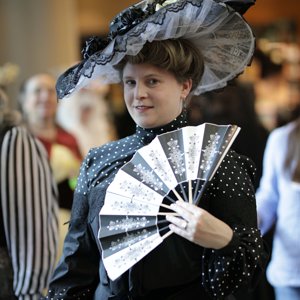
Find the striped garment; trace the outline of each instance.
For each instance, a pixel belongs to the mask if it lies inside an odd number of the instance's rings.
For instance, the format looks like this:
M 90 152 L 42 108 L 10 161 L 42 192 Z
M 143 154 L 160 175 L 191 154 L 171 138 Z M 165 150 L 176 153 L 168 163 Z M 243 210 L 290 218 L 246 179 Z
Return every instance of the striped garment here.
M 25 128 L 19 127 L 15 127 L 5 133 L 1 149 L 0 171 L 1 187 L 0 197 L 3 213 L 4 228 L 9 252 L 11 256 L 14 273 L 14 291 L 19 300 L 39 299 L 45 288 L 47 288 L 56 260 L 58 233 L 58 201 L 57 188 L 50 169 L 46 152 L 41 143 L 31 136 Z

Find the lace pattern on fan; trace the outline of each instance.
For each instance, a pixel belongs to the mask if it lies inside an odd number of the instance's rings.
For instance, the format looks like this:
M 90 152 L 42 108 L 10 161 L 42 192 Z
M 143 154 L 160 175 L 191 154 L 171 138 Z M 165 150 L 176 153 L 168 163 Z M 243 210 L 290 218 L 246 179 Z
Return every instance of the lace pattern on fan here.
M 129 233 L 125 236 L 124 236 L 120 239 L 115 240 L 117 241 L 112 241 L 110 246 L 109 249 L 110 250 L 114 252 L 117 250 L 118 250 L 122 249 L 126 247 L 130 247 L 132 245 L 149 237 L 150 235 L 149 231 L 145 229 L 144 229 L 140 231 L 136 231 L 135 233 Z
M 116 200 L 109 206 L 116 212 L 120 212 L 125 210 L 129 212 L 132 211 L 132 212 L 141 210 L 142 207 L 143 209 L 147 206 L 150 211 L 150 205 L 147 204 L 146 201 L 136 202 L 129 200 L 126 202 L 123 200 Z M 135 190 L 134 188 L 133 190 Z
M 133 185 L 132 182 L 130 182 L 126 180 L 125 180 L 121 183 L 120 184 L 120 189 L 125 191 L 129 191 L 131 196 L 134 197 L 138 198 L 147 199 L 147 195 L 142 191 L 140 187 L 142 185 L 140 184 Z
M 198 152 L 197 147 L 199 144 L 200 138 L 198 135 L 194 134 L 189 137 L 189 147 L 187 152 L 189 155 L 191 159 L 188 162 L 188 167 L 187 165 L 188 170 L 193 171 L 195 162 L 196 162 L 196 157 L 198 156 Z
M 126 262 L 126 265 L 132 265 L 142 256 L 143 256 L 148 253 L 158 244 L 157 237 L 156 235 L 151 235 L 148 239 L 144 239 L 137 243 L 133 244 L 130 245 L 127 249 L 127 251 L 114 260 L 110 260 L 108 257 L 106 264 L 110 264 L 112 268 L 118 270 L 116 269 L 124 268 L 124 262 Z
M 208 144 L 204 150 L 202 150 L 204 154 L 203 155 L 204 158 L 202 162 L 201 163 L 200 168 L 205 172 L 209 170 L 212 165 L 212 160 L 214 157 L 216 153 L 220 153 L 221 152 L 217 150 L 218 148 L 218 144 L 220 139 L 220 135 L 217 133 L 210 135 L 210 139 L 208 140 Z
M 216 153 L 221 153 L 218 150 L 218 145 L 221 137 L 218 133 L 210 134 L 210 138 L 208 141 L 208 145 L 202 150 L 203 154 L 203 158 L 200 165 L 200 169 L 202 169 L 204 174 L 209 170 L 212 165 L 214 157 Z M 185 168 L 184 155 L 180 150 L 179 141 L 171 139 L 167 144 L 169 147 L 170 155 L 168 158 L 171 164 L 173 170 L 175 174 L 181 175 L 185 172 Z M 147 170 L 140 164 L 134 166 L 133 171 L 139 174 L 144 182 L 149 184 L 154 187 L 155 190 L 162 190 L 162 182 L 157 180 L 152 171 Z M 188 153 L 196 159 L 197 151 L 196 147 L 197 145 L 197 136 L 195 135 L 190 137 L 191 143 Z M 141 190 L 140 188 L 131 185 L 127 185 L 126 188 L 130 190 L 132 195 L 136 195 L 140 194 Z M 160 170 L 165 170 L 165 169 L 158 157 L 152 151 L 152 158 L 154 159 L 157 166 L 160 167 Z M 192 163 L 190 160 L 190 168 L 192 168 Z M 165 173 L 166 177 L 168 175 Z
M 123 218 L 120 223 L 119 220 L 115 221 L 110 221 L 109 226 L 108 224 L 107 229 L 111 231 L 118 230 L 123 230 L 127 232 L 128 230 L 137 229 L 146 226 L 147 222 L 148 224 L 149 222 L 146 217 L 135 217 L 137 218 L 129 217 L 131 218 L 128 217 L 124 218 Z
M 169 147 L 170 153 L 170 157 L 168 157 L 171 163 L 175 174 L 179 174 L 181 177 L 185 170 L 184 156 L 180 149 L 178 140 L 170 140 L 167 144 Z
M 153 172 L 146 170 L 145 170 L 141 164 L 137 164 L 133 170 L 133 171 L 141 175 L 142 182 L 148 183 L 151 186 L 153 186 L 155 190 L 161 190 L 163 187 L 163 185 L 161 181 L 156 180 L 156 177 L 155 177 Z

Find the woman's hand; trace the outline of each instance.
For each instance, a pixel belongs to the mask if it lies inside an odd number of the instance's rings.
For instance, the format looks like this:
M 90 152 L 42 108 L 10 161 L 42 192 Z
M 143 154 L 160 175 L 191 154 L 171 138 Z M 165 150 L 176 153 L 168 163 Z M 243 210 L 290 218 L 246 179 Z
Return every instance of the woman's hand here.
M 171 223 L 169 226 L 172 231 L 177 234 L 201 246 L 206 248 L 219 249 L 225 247 L 231 241 L 233 234 L 232 229 L 225 223 L 219 219 L 215 217 L 205 210 L 198 207 L 192 204 L 185 202 L 181 201 L 177 201 L 176 204 L 171 205 L 172 210 L 178 213 L 179 217 L 169 215 L 165 218 Z

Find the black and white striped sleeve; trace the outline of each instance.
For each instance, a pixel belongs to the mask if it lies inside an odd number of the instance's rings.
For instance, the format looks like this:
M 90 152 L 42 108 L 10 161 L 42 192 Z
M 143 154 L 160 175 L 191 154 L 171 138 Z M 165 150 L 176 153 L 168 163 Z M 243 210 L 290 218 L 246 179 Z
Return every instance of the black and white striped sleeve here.
M 14 291 L 19 300 L 31 300 L 39 299 L 44 289 L 47 288 L 56 260 L 58 233 L 58 199 L 57 188 L 51 172 L 46 152 L 41 143 L 31 136 L 25 128 L 19 127 L 15 127 L 8 131 L 4 137 L 1 150 L 0 172 L 1 182 L 1 202 L 3 210 L 3 216 L 6 238 L 9 251 L 11 256 L 14 273 Z

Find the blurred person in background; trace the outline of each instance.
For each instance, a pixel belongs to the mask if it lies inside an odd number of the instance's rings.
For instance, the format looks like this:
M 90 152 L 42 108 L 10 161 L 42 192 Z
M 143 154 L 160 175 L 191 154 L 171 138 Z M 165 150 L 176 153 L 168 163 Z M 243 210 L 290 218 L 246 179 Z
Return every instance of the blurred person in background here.
M 59 219 L 61 246 L 67 230 L 67 226 L 62 225 L 69 221 L 73 198 L 73 187 L 74 183 L 72 181 L 78 174 L 82 157 L 75 137 L 58 125 L 56 120 L 57 106 L 57 99 L 55 89 L 56 79 L 51 75 L 46 73 L 40 73 L 29 77 L 21 86 L 19 100 L 25 123 L 30 132 L 40 140 L 47 150 L 49 160 L 58 186 L 60 213 L 60 221 Z
M 89 85 L 70 96 L 66 101 L 59 102 L 57 112 L 57 121 L 64 129 L 71 133 L 76 137 L 82 156 L 86 156 L 89 150 L 94 147 L 101 145 L 109 141 L 115 140 L 117 137 L 117 132 L 115 124 L 115 119 L 113 115 L 113 111 L 111 107 L 108 103 L 109 92 L 111 87 L 108 85 L 101 84 L 93 80 Z
M 300 116 L 298 119 L 272 131 L 269 137 L 264 155 L 263 174 L 259 188 L 256 194 L 259 223 L 263 235 L 275 224 L 272 252 L 270 263 L 267 269 L 267 277 L 269 281 L 275 289 L 276 300 L 299 300 L 300 298 L 300 234 L 299 228 L 300 224 Z
M 40 299 L 43 291 L 47 288 L 55 263 L 57 253 L 58 233 L 58 202 L 57 187 L 51 171 L 46 152 L 42 144 L 30 134 L 26 128 L 20 126 L 21 116 L 18 112 L 9 109 L 7 96 L 0 87 L 0 180 L 1 184 L 0 201 L 0 299 L 6 300 L 13 299 L 26 299 L 30 300 Z

